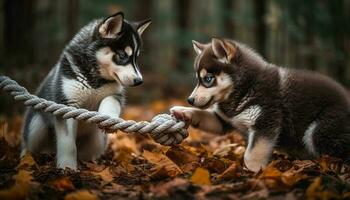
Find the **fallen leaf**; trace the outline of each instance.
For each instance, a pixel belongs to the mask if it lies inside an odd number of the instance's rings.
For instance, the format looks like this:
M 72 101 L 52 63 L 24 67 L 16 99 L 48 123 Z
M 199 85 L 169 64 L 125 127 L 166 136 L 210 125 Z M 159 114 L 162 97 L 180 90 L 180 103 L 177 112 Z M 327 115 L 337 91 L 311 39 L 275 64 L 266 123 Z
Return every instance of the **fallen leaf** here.
M 198 167 L 193 174 L 191 178 L 191 182 L 199 185 L 211 185 L 210 176 L 210 174 L 208 170 L 203 168 Z
M 111 172 L 109 167 L 106 167 L 105 169 L 99 172 L 94 172 L 93 174 L 97 175 L 98 176 L 102 179 L 103 183 L 103 184 L 107 184 L 113 181 L 114 179 L 114 177 Z
M 181 169 L 172 161 L 166 156 L 164 154 L 151 152 L 146 150 L 145 149 L 142 155 L 145 159 L 151 163 L 156 165 L 156 168 L 160 173 L 162 169 L 165 170 L 165 174 L 170 177 L 174 177 L 178 175 L 183 173 Z
M 184 185 L 188 184 L 188 181 L 182 178 L 176 178 L 168 182 L 155 185 L 156 186 L 151 186 L 150 191 L 155 194 L 156 197 L 160 197 L 167 196 L 170 189 L 176 188 L 182 185 Z
M 219 180 L 223 180 L 234 179 L 238 177 L 239 177 L 238 171 L 239 173 L 239 167 L 237 163 L 234 163 L 232 164 L 222 173 L 217 176 L 218 181 Z
M 16 168 L 17 169 L 24 169 L 31 170 L 29 169 L 33 166 L 36 166 L 37 165 L 32 156 L 30 153 L 26 153 L 21 159 L 20 162 Z
M 15 180 L 15 184 L 11 187 L 8 189 L 0 191 L 0 199 L 26 199 L 28 195 L 32 188 L 33 183 L 32 182 L 33 178 L 32 176 L 32 172 L 24 170 L 19 170 L 19 172 L 12 178 Z
M 302 170 L 296 170 L 293 168 L 290 169 L 282 173 L 281 180 L 286 186 L 290 186 L 289 187 L 294 185 L 301 180 L 307 178 L 308 176 L 306 174 L 302 173 Z
M 263 170 L 261 176 L 260 174 L 260 178 L 272 178 L 272 179 L 276 178 L 280 178 L 282 176 L 282 172 L 276 168 L 271 164 Z
M 183 172 L 190 172 L 197 168 L 199 163 L 199 157 L 194 153 L 188 149 L 184 148 L 180 146 L 176 146 L 178 147 L 173 147 L 169 149 L 166 153 L 166 156 L 170 159 L 177 165 L 180 167 Z
M 67 177 L 62 177 L 58 179 L 51 182 L 50 185 L 54 188 L 59 191 L 72 190 L 76 189 L 75 188 L 71 180 Z
M 233 147 L 237 147 L 239 145 L 235 143 L 236 144 L 228 144 L 221 146 L 216 150 L 214 151 L 213 155 L 219 156 L 222 157 L 226 156 L 233 148 Z
M 72 193 L 67 194 L 64 198 L 64 200 L 96 200 L 99 198 L 96 195 L 87 190 L 79 190 L 81 191 L 77 191 Z

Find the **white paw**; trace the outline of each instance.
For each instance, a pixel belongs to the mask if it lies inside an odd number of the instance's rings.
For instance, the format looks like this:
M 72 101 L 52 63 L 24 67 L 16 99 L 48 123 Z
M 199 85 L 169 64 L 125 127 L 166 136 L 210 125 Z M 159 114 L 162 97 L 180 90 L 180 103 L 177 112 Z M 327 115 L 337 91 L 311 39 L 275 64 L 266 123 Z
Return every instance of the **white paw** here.
M 250 170 L 254 172 L 256 172 L 260 171 L 260 170 L 265 168 L 267 165 L 268 161 L 267 159 L 255 158 L 254 157 L 250 155 L 251 156 L 244 156 L 244 163 L 246 167 Z
M 177 119 L 183 121 L 187 123 L 190 123 L 193 117 L 193 108 L 181 106 L 175 106 L 170 109 L 171 114 Z
M 75 171 L 77 170 L 77 161 L 73 159 L 59 159 L 61 160 L 57 161 L 57 168 L 64 169 L 68 168 Z

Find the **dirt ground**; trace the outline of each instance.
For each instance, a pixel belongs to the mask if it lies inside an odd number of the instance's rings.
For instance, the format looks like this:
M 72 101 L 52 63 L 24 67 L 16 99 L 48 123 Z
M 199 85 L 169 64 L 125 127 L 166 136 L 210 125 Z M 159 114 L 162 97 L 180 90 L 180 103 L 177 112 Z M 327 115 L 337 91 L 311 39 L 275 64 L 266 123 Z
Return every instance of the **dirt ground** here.
M 0 120 L 0 199 L 130 199 L 291 199 L 350 199 L 350 166 L 345 164 L 339 159 L 325 156 L 317 160 L 294 160 L 279 152 L 275 152 L 271 162 L 265 170 L 255 173 L 244 168 L 242 159 L 245 149 L 245 143 L 242 137 L 237 133 L 233 133 L 222 136 L 217 136 L 190 129 L 190 137 L 178 146 L 167 147 L 156 144 L 149 138 L 127 134 L 120 132 L 109 135 L 109 146 L 105 155 L 95 162 L 79 162 L 79 171 L 59 170 L 55 168 L 55 155 L 42 154 L 34 157 L 28 154 L 20 160 L 19 153 L 21 117 L 7 118 L 3 116 Z M 175 100 L 155 102 L 146 107 L 132 106 L 127 106 L 123 116 L 127 119 L 142 120 L 150 120 L 156 113 L 166 112 L 171 105 L 177 105 L 182 103 Z

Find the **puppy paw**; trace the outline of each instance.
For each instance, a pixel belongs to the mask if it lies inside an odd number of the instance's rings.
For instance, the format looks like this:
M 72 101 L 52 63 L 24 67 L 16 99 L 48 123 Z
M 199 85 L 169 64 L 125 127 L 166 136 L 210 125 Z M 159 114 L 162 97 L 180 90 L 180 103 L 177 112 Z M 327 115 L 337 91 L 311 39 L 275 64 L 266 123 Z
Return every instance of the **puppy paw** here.
M 194 111 L 193 113 L 193 108 L 180 106 L 175 106 L 170 109 L 170 113 L 177 119 L 183 121 L 188 125 L 190 125 L 193 117 Z
M 244 163 L 246 167 L 250 170 L 254 172 L 256 172 L 260 171 L 260 170 L 265 168 L 267 164 L 267 160 L 265 159 L 259 159 L 250 157 L 246 157 L 245 155 L 244 159 Z
M 72 160 L 68 159 L 63 159 L 65 160 L 61 160 L 57 161 L 57 168 L 61 169 L 65 169 L 68 168 L 75 171 L 77 170 L 77 161 Z

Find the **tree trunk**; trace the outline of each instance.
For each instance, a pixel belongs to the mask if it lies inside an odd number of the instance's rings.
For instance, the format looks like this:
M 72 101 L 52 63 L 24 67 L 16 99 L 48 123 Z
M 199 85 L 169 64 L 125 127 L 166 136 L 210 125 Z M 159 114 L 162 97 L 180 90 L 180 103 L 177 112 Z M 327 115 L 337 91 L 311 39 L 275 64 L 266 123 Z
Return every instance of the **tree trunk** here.
M 4 45 L 6 50 L 5 54 L 9 60 L 15 59 L 17 64 L 22 65 L 32 62 L 33 54 L 33 28 L 35 20 L 33 10 L 35 7 L 36 0 L 5 0 L 4 7 L 4 39 L 5 37 Z
M 190 10 L 191 0 L 178 0 L 176 9 L 177 11 L 177 19 L 178 37 L 183 38 L 182 34 L 185 34 L 187 29 L 189 29 L 190 15 Z M 187 71 L 185 64 L 183 61 L 185 61 L 189 58 L 189 53 L 188 48 L 186 48 L 184 44 L 180 44 L 178 45 L 177 56 L 176 66 L 178 66 L 180 70 L 185 71 Z
M 221 8 L 224 9 L 222 10 L 227 12 L 223 12 L 224 14 L 223 18 L 224 24 L 223 22 L 225 34 L 228 38 L 234 39 L 235 28 L 236 28 L 234 23 L 234 19 L 232 18 L 234 11 L 235 0 L 224 0 L 223 5 L 225 7 Z
M 74 36 L 77 31 L 78 27 L 79 13 L 79 0 L 68 0 L 67 4 L 67 36 L 66 40 L 69 41 Z
M 266 7 L 266 1 L 262 0 L 254 0 L 254 11 L 256 20 L 255 31 L 256 44 L 257 44 L 258 51 L 264 58 L 266 55 L 266 35 L 267 37 L 266 31 L 266 27 L 264 17 L 265 19 Z
M 333 37 L 335 48 L 335 52 L 334 61 L 332 61 L 330 66 L 333 70 L 334 68 L 334 73 L 337 78 L 340 82 L 344 84 L 347 82 L 346 71 L 346 54 L 347 56 L 346 48 L 345 44 L 346 40 L 344 28 L 348 26 L 348 24 L 345 19 L 344 6 L 344 1 L 342 0 L 334 0 L 329 2 L 329 7 L 331 15 L 333 27 L 332 29 L 333 31 Z

